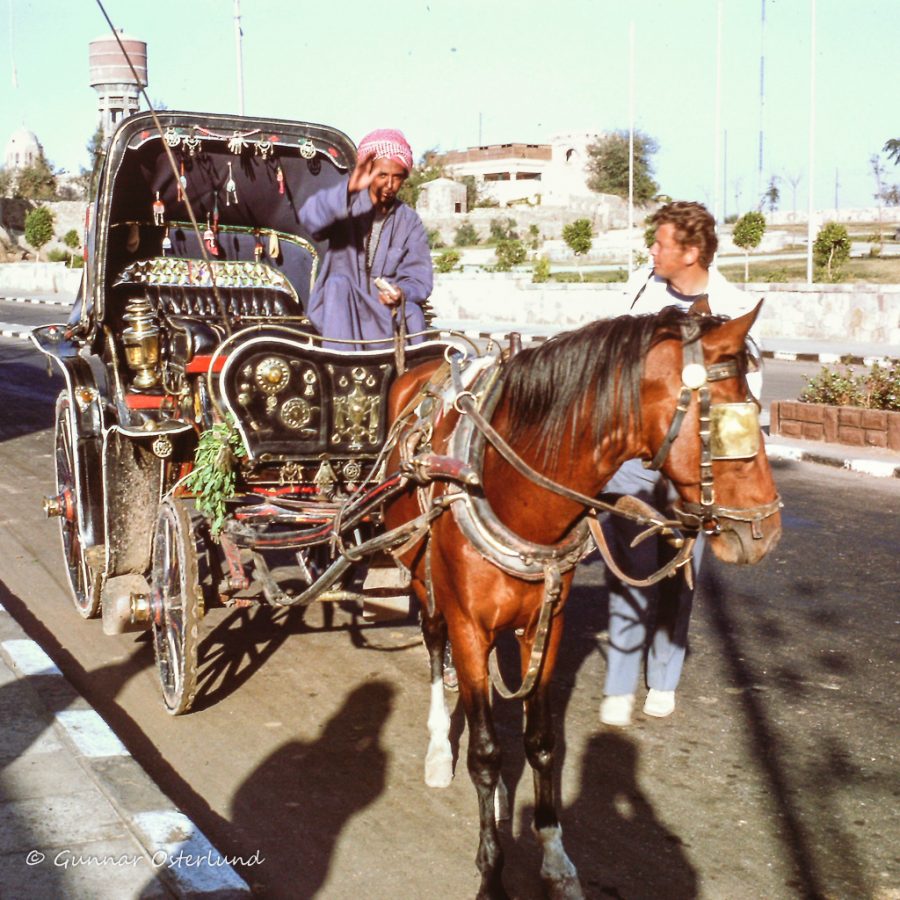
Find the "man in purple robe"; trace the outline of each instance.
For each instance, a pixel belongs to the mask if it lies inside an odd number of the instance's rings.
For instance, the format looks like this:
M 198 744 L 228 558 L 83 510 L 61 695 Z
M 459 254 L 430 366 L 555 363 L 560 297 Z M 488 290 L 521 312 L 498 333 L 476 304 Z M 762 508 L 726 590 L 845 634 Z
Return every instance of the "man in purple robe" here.
M 321 272 L 311 295 L 307 316 L 324 337 L 344 340 L 352 343 L 326 342 L 324 346 L 341 349 L 372 349 L 381 346 L 352 344 L 354 340 L 393 339 L 395 320 L 405 308 L 406 333 L 420 332 L 426 328 L 422 305 L 433 289 L 433 268 L 425 228 L 416 212 L 396 198 L 412 167 L 412 152 L 401 131 L 384 129 L 370 133 L 359 145 L 357 163 L 349 178 L 310 197 L 299 211 L 301 222 L 315 239 L 329 242 Z

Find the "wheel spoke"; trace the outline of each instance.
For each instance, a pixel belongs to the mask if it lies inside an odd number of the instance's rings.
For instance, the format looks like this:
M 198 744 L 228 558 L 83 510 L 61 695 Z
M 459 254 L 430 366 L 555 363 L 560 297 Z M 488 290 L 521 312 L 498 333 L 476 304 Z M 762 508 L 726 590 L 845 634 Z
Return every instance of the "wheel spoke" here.
M 176 500 L 167 500 L 161 503 L 153 546 L 152 596 L 156 607 L 154 617 L 154 644 L 159 675 L 166 707 L 170 713 L 178 714 L 189 710 L 196 689 L 197 639 L 200 594 L 197 573 L 197 560 L 191 521 L 184 502 Z

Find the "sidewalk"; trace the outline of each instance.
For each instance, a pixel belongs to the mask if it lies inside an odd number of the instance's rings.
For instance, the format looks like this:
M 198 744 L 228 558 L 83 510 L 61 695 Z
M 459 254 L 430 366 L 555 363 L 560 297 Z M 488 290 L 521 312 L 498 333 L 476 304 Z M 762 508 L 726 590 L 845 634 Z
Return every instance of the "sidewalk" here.
M 111 900 L 214 897 L 218 900 L 250 896 L 250 888 L 191 821 L 156 786 L 94 709 L 77 693 L 42 649 L 24 633 L 14 619 L 0 606 L 0 768 L 0 897 Z
M 886 449 L 869 447 L 859 447 L 808 440 L 786 438 L 780 435 L 769 435 L 767 427 L 765 440 L 767 456 L 771 459 L 790 460 L 828 465 L 872 476 L 900 478 L 900 454 Z

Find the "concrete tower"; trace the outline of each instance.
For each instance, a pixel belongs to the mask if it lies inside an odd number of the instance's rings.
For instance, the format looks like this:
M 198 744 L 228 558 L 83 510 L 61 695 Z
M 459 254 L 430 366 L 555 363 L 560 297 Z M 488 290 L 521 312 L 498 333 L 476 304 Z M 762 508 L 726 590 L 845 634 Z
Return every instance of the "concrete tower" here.
M 113 35 L 102 36 L 89 44 L 90 84 L 98 93 L 98 124 L 108 138 L 122 119 L 138 111 L 140 88 L 147 86 L 147 44 L 118 31 L 119 37 L 138 76 L 137 82 L 116 39 Z

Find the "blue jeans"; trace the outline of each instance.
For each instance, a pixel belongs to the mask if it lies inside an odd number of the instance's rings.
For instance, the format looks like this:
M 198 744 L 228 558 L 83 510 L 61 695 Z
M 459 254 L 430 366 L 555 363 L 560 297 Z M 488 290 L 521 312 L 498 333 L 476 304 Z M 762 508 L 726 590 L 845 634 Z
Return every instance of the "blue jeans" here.
M 609 598 L 609 643 L 604 693 L 608 695 L 634 694 L 639 682 L 642 663 L 646 655 L 646 680 L 649 687 L 663 691 L 674 691 L 678 685 L 685 657 L 688 631 L 694 591 L 688 587 L 683 572 L 649 587 L 639 588 L 627 585 L 608 572 L 607 579 Z M 630 547 L 631 541 L 643 529 L 626 519 L 611 514 L 603 523 L 604 532 L 616 563 L 627 574 L 635 578 L 646 578 L 671 559 L 675 551 L 665 540 L 655 537 L 647 539 L 634 548 Z M 676 495 L 668 481 L 658 472 L 646 469 L 638 459 L 624 463 L 607 485 L 605 491 L 636 496 L 662 513 L 667 513 Z M 693 564 L 695 579 L 698 574 L 706 539 L 702 534 L 696 544 Z

